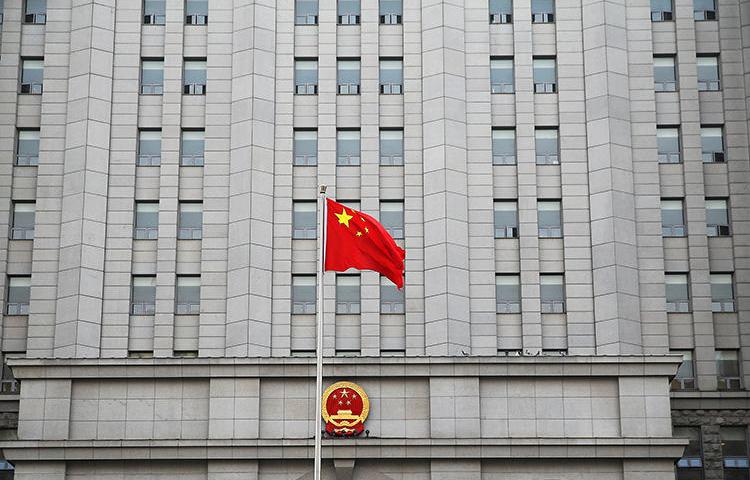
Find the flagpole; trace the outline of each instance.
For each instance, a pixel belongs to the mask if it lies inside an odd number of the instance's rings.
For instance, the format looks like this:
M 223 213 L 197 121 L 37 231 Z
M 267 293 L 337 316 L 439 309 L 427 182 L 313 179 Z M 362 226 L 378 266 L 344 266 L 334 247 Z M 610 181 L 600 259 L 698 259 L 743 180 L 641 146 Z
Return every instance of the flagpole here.
M 325 238 L 327 218 L 326 211 L 326 185 L 319 185 L 319 206 L 320 218 L 318 229 L 319 271 L 317 276 L 316 340 L 316 399 L 313 423 L 315 431 L 314 460 L 314 480 L 321 480 L 322 448 L 322 436 L 320 420 L 322 409 L 323 337 L 323 304 L 323 288 L 324 284 L 323 280 L 325 269 L 324 260 L 326 239 Z

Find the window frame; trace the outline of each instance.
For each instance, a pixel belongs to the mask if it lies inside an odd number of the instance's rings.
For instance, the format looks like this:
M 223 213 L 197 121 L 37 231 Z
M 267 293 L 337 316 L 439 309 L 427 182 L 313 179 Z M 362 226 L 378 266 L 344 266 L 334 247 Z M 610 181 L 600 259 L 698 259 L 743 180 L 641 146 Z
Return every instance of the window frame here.
M 712 313 L 732 313 L 736 312 L 736 296 L 735 277 L 733 272 L 710 272 L 710 285 L 711 291 Z M 726 298 L 719 298 L 715 297 L 715 292 L 720 288 L 714 285 L 728 285 L 730 296 Z M 726 280 L 728 276 L 728 281 L 721 282 L 715 281 L 719 279 Z
M 496 314 L 518 314 L 522 313 L 521 307 L 522 301 L 520 275 L 519 273 L 496 273 L 495 292 Z M 506 298 L 506 296 L 501 296 L 502 286 L 515 286 L 517 295 L 514 295 L 513 298 Z M 509 279 L 511 278 L 516 281 L 513 283 L 504 283 L 499 279 Z
M 403 128 L 379 128 L 379 160 L 380 166 L 403 166 L 404 164 L 405 149 L 404 142 L 404 132 Z M 394 141 L 392 142 L 400 141 L 400 152 L 393 154 L 384 154 L 384 141 Z M 392 133 L 398 134 L 399 138 L 397 139 L 392 139 L 384 138 L 384 134 L 387 135 Z
M 292 275 L 292 280 L 291 285 L 292 289 L 291 294 L 291 315 L 311 315 L 316 314 L 317 306 L 316 275 Z M 296 287 L 305 287 L 312 292 L 313 299 L 298 299 L 296 294 L 297 292 Z M 300 285 L 296 283 L 300 281 Z
M 698 90 L 699 92 L 722 91 L 721 55 L 717 53 L 715 54 L 698 54 L 696 57 L 696 71 Z M 706 66 L 702 64 L 702 59 L 711 59 L 715 60 L 716 79 L 701 80 L 700 74 L 702 65 L 704 68 Z
M 154 240 L 158 239 L 159 219 L 159 201 L 136 201 L 134 206 L 133 227 L 133 240 Z M 155 226 L 139 226 L 139 207 L 148 206 L 154 208 L 155 212 L 155 220 L 156 218 Z M 141 213 L 154 213 L 145 211 Z
M 31 279 L 31 275 L 8 275 L 7 279 L 4 311 L 6 315 L 13 316 L 25 316 L 29 315 L 30 309 Z M 20 301 L 10 301 L 15 299 L 12 290 L 15 288 L 25 288 L 27 291 L 20 300 L 26 300 L 26 302 Z M 22 282 L 26 285 L 13 286 L 14 282 Z
M 654 81 L 655 91 L 658 93 L 670 93 L 677 92 L 678 90 L 679 75 L 677 67 L 677 59 L 675 55 L 654 55 Z M 673 79 L 666 81 L 658 81 L 656 73 L 657 68 L 667 68 L 667 66 L 657 65 L 660 60 L 667 60 L 671 60 L 671 68 Z
M 692 301 L 690 288 L 691 286 L 690 276 L 688 272 L 665 272 L 665 293 L 666 313 L 688 313 L 692 312 Z M 684 298 L 670 298 L 668 285 L 684 285 Z M 684 278 L 684 283 L 674 281 L 681 278 Z
M 41 138 L 40 133 L 40 129 L 34 129 L 18 128 L 16 131 L 15 147 L 14 166 L 26 167 L 27 166 L 37 166 L 39 161 L 40 147 Z M 22 153 L 21 151 L 22 141 L 32 141 L 36 142 L 36 153 Z M 29 140 L 21 138 L 27 134 L 31 134 L 34 133 L 36 138 L 28 139 Z
M 44 57 L 22 57 L 20 60 L 20 68 L 18 92 L 19 94 L 30 95 L 43 95 L 44 73 Z M 32 71 L 40 71 L 41 75 L 39 79 L 33 78 L 27 78 L 27 73 Z M 39 66 L 37 67 L 31 67 L 31 65 Z
M 313 200 L 311 201 L 301 200 L 292 202 L 292 240 L 313 240 L 317 238 L 318 223 L 317 202 Z M 312 224 L 298 225 L 297 220 L 297 215 L 303 213 L 310 214 L 312 211 Z M 303 205 L 307 206 L 306 210 L 297 210 L 297 207 L 302 207 Z
M 567 302 L 565 275 L 564 273 L 544 273 L 539 275 L 540 289 L 540 310 L 542 314 L 562 314 L 566 313 Z M 560 298 L 549 298 L 545 299 L 545 282 L 553 279 L 560 279 L 560 283 L 548 283 L 549 286 L 559 287 L 561 292 Z
M 199 201 L 182 201 L 178 203 L 177 240 L 202 240 L 203 222 L 203 203 Z M 185 220 L 183 217 L 184 214 L 195 214 L 196 212 L 200 214 L 200 226 L 185 226 Z
M 537 166 L 546 165 L 558 165 L 561 163 L 559 127 L 537 127 L 534 131 L 534 144 L 535 162 Z M 555 149 L 554 153 L 548 152 L 540 153 L 540 140 L 551 140 L 553 137 L 544 137 L 551 132 L 554 132 Z
M 156 275 L 131 275 L 131 288 L 129 306 L 129 312 L 131 316 L 151 316 L 155 315 L 156 297 Z M 153 291 L 153 303 L 141 302 L 135 303 L 136 298 L 135 291 L 136 287 L 151 288 Z M 148 279 L 152 285 L 136 285 L 137 280 L 144 280 Z M 137 309 L 136 306 L 140 306 Z
M 510 56 L 494 56 L 490 58 L 490 94 L 511 94 L 515 93 L 515 72 L 514 57 Z M 510 83 L 504 82 L 494 82 L 495 72 L 503 70 L 508 70 L 508 68 L 499 68 L 495 66 L 506 63 L 510 65 Z
M 136 158 L 136 167 L 153 167 L 160 166 L 162 146 L 162 129 L 139 129 L 138 132 Z M 157 142 L 156 138 L 158 135 L 159 151 L 158 155 L 151 153 L 143 153 L 143 141 L 150 141 Z M 150 136 L 155 137 L 149 139 Z
M 405 205 L 403 200 L 393 201 L 395 200 L 381 200 L 379 205 L 380 223 L 394 240 L 405 239 Z M 389 223 L 389 218 L 392 216 L 399 219 L 400 223 L 401 224 Z M 397 206 L 401 209 L 391 209 L 392 206 Z M 384 216 L 385 212 L 389 213 Z
M 301 128 L 293 130 L 292 146 L 293 164 L 295 166 L 317 166 L 318 162 L 318 153 L 319 147 L 318 130 L 316 129 Z M 298 142 L 314 142 L 314 154 L 300 154 L 298 146 Z M 298 136 L 303 136 L 306 134 L 312 134 L 315 139 L 310 139 L 298 138 Z
M 504 239 L 519 238 L 518 199 L 495 199 L 493 202 L 493 217 L 494 239 Z M 504 225 L 498 225 L 498 212 L 511 212 L 512 210 L 515 222 L 515 225 L 502 224 Z M 511 205 L 515 208 L 509 209 L 498 209 L 498 205 Z
M 11 215 L 9 233 L 9 239 L 14 240 L 33 240 L 35 232 L 36 202 L 34 201 L 11 201 Z M 19 213 L 27 213 L 32 212 L 31 225 L 21 226 L 17 226 L 17 218 Z M 20 205 L 31 206 L 30 210 L 23 211 L 18 209 Z
M 682 155 L 683 143 L 681 137 L 681 128 L 678 126 L 665 125 L 663 126 L 657 126 L 657 159 L 659 164 L 678 164 L 682 163 Z M 668 139 L 676 139 L 677 145 L 676 151 L 662 151 L 661 148 L 664 145 L 659 143 L 659 138 Z M 670 133 L 675 131 L 676 135 L 666 135 L 666 133 Z
M 534 86 L 534 94 L 552 94 L 557 93 L 558 75 L 556 56 L 534 56 L 532 60 L 532 78 Z M 543 68 L 536 63 L 546 62 L 552 61 L 553 78 L 551 82 L 542 78 L 537 78 L 537 70 L 540 70 L 540 77 L 541 77 L 542 70 L 549 70 L 549 67 Z
M 141 58 L 141 61 L 139 73 L 139 95 L 163 95 L 164 87 L 164 58 Z M 147 70 L 154 70 L 152 71 L 160 70 L 161 74 L 161 83 L 144 83 L 145 71 Z M 160 65 L 162 68 L 152 68 Z M 148 64 L 149 68 L 145 68 Z
M 379 89 L 380 95 L 402 95 L 404 92 L 403 83 L 404 85 L 404 65 L 403 58 L 389 57 L 381 57 L 378 64 L 379 68 L 378 73 Z M 384 80 L 384 72 L 399 70 L 399 82 L 385 82 L 386 78 Z M 384 68 L 384 66 L 397 63 L 399 64 L 399 68 Z
M 182 73 L 183 95 L 206 95 L 207 79 L 207 58 L 183 59 Z M 203 78 L 197 79 L 198 80 L 202 80 L 202 83 L 192 82 L 188 83 L 189 72 L 202 72 Z M 188 68 L 197 66 L 200 67 L 202 64 L 203 68 Z
M 319 75 L 319 63 L 317 58 L 295 57 L 294 62 L 294 95 L 318 95 Z M 305 71 L 315 71 L 314 82 L 306 82 L 300 81 L 301 72 Z M 314 68 L 300 68 L 309 65 L 314 64 Z
M 684 199 L 680 198 L 662 198 L 660 201 L 662 237 L 669 238 L 687 237 L 687 227 L 685 213 L 685 208 Z M 664 208 L 668 205 L 671 205 L 679 203 L 679 210 L 681 218 L 681 223 L 669 224 L 670 225 L 665 224 L 665 210 L 669 211 L 670 210 L 674 211 L 674 208 Z
M 359 274 L 336 274 L 336 280 L 335 301 L 336 305 L 335 312 L 338 315 L 361 315 L 361 278 Z M 356 287 L 356 298 L 348 299 L 342 299 L 342 294 L 347 293 L 350 289 L 353 293 Z M 353 284 L 348 285 L 349 281 Z
M 201 295 L 201 275 L 176 275 L 175 290 L 175 315 L 200 315 Z M 197 302 L 195 298 L 183 298 L 186 289 L 197 289 Z M 183 301 L 185 300 L 194 300 L 192 301 Z M 183 285 L 180 283 L 186 283 Z

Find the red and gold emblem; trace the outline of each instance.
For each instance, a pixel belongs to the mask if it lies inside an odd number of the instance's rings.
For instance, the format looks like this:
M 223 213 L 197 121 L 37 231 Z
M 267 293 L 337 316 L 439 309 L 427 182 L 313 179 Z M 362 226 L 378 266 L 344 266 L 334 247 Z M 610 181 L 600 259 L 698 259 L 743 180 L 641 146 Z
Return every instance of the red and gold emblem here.
M 329 386 L 322 395 L 322 416 L 326 424 L 326 432 L 332 435 L 347 436 L 357 436 L 364 430 L 364 423 L 369 413 L 370 404 L 366 392 L 358 385 L 350 382 L 342 381 Z

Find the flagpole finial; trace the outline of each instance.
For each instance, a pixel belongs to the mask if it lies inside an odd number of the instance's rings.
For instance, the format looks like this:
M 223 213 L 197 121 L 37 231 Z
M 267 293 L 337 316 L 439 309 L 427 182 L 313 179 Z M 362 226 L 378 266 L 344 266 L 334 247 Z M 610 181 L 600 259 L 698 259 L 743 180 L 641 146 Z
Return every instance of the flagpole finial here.
M 321 184 L 319 187 L 319 191 L 321 195 L 323 195 L 325 194 L 327 189 L 327 185 Z

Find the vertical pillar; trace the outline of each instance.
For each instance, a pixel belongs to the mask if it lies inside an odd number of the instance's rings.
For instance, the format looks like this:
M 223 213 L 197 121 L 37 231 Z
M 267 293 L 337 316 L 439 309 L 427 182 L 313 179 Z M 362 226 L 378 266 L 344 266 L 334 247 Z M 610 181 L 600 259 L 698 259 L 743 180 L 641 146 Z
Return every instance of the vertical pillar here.
M 422 37 L 423 79 L 423 138 L 425 273 L 425 336 L 426 353 L 432 355 L 459 355 L 470 350 L 469 263 L 467 172 L 467 147 L 465 55 L 463 47 L 465 41 L 464 0 L 450 2 L 426 1 L 422 4 L 423 31 Z
M 626 35 L 626 0 L 591 2 L 583 7 L 584 50 L 584 73 L 586 81 L 586 97 L 591 221 L 594 307 L 597 354 L 638 354 L 641 350 L 640 314 L 632 156 Z
M 63 179 L 61 233 L 54 352 L 55 356 L 74 357 L 91 357 L 99 354 L 102 313 L 104 254 L 110 140 L 115 11 L 114 0 L 90 0 L 77 2 L 72 7 L 72 18 L 81 20 L 72 24 L 68 97 L 67 128 Z

